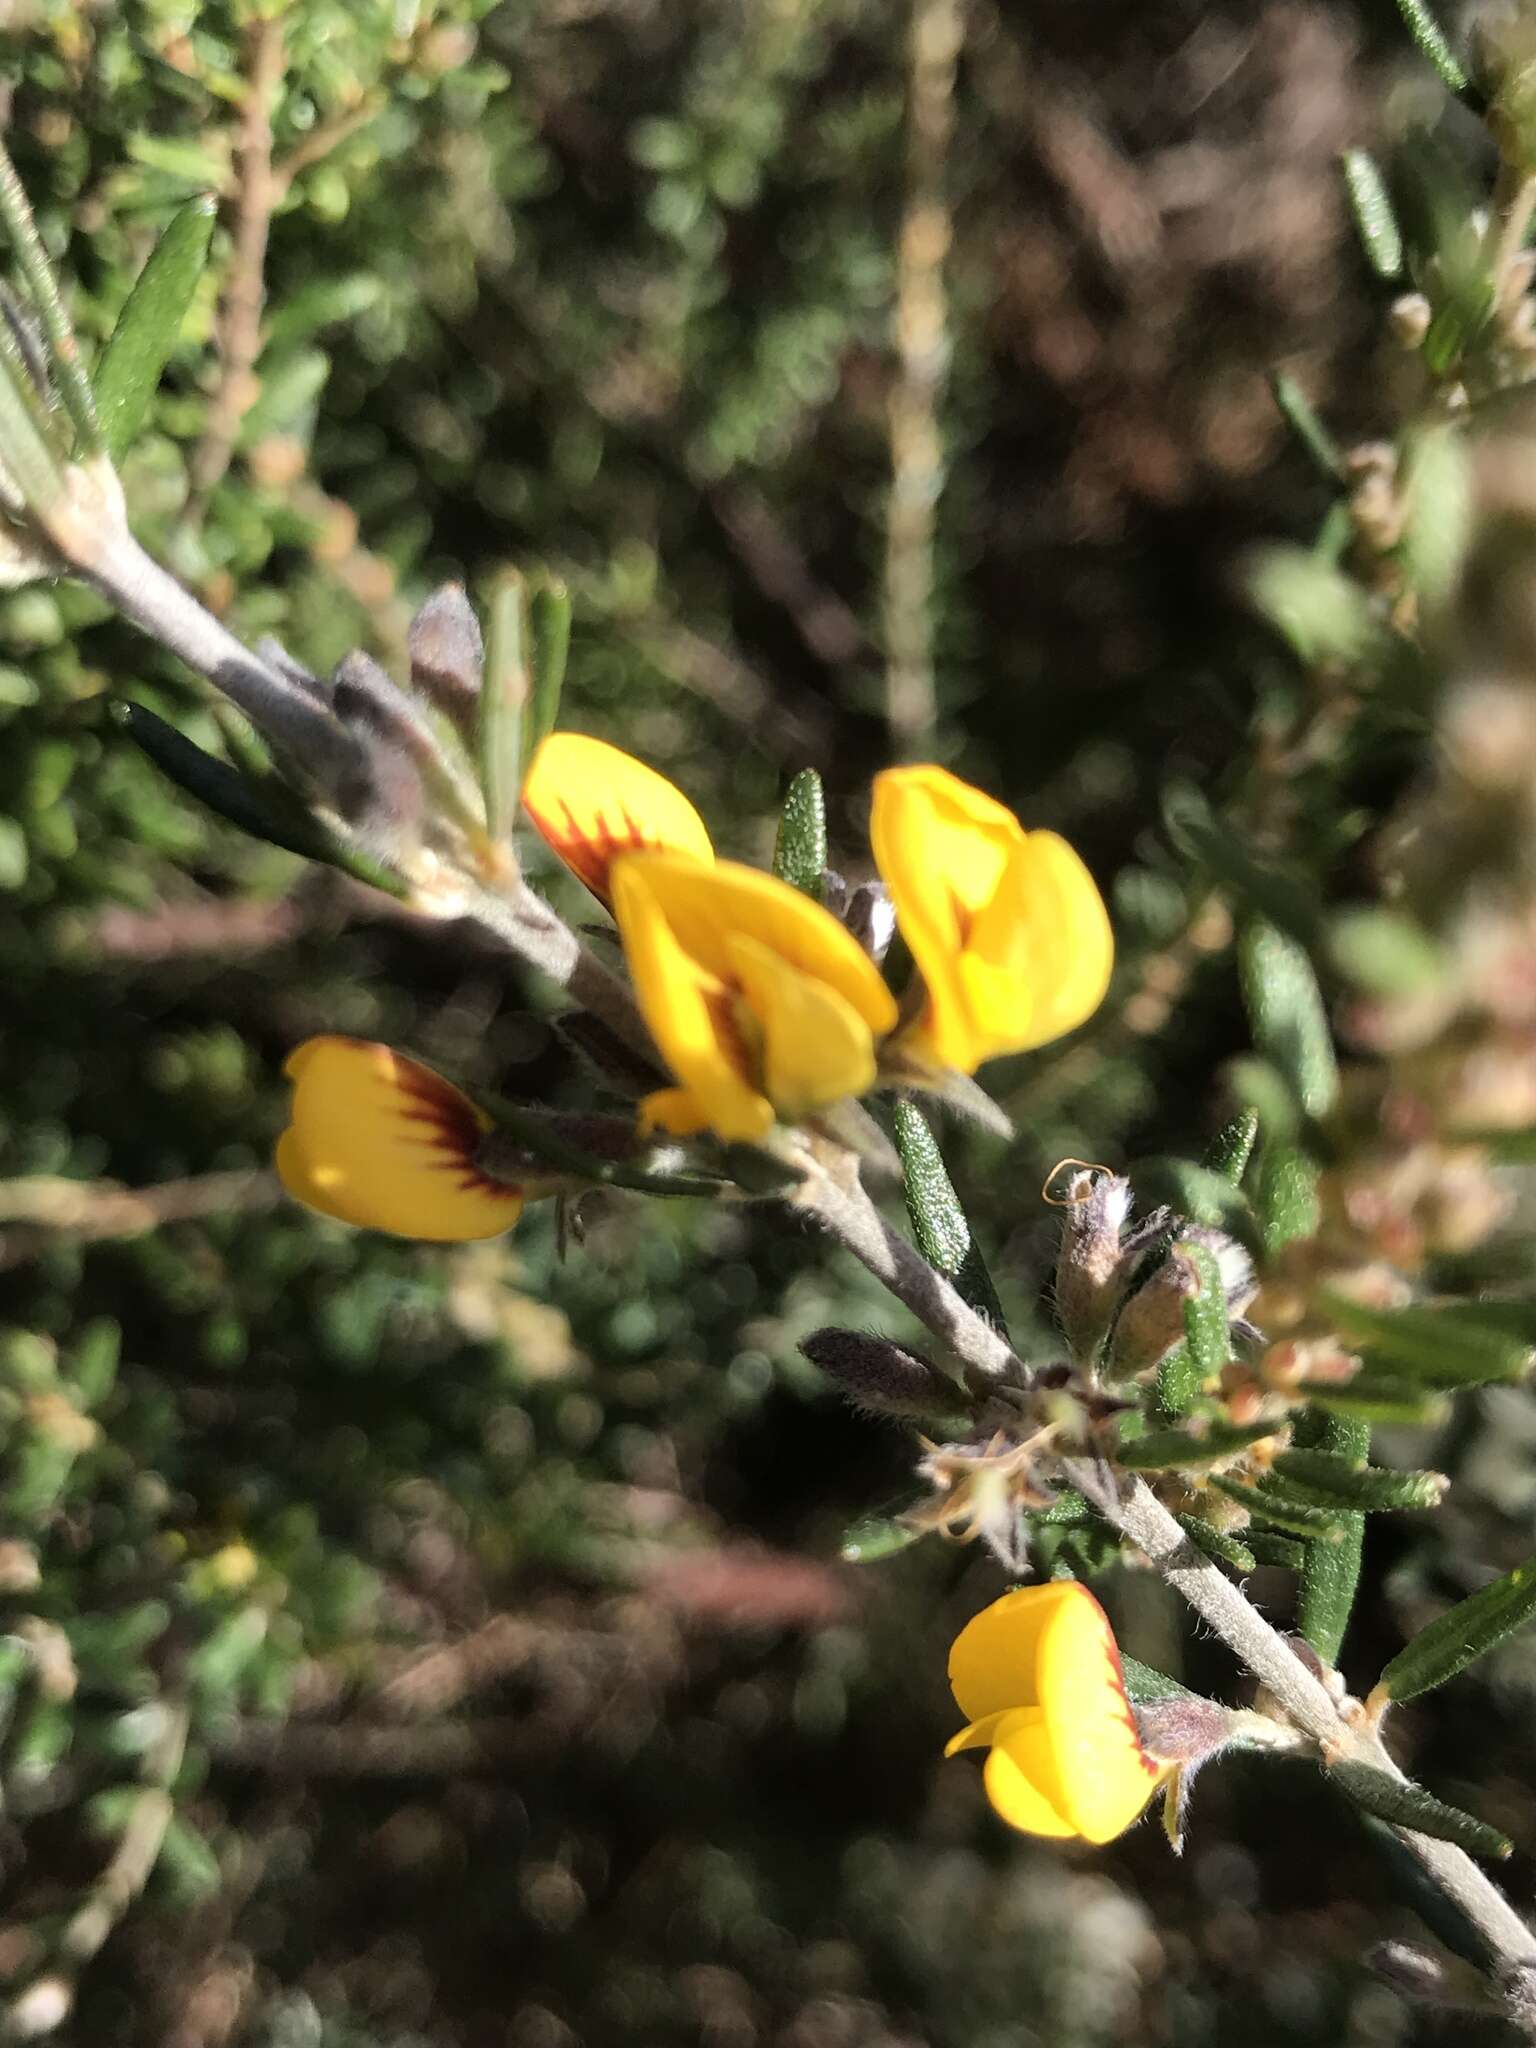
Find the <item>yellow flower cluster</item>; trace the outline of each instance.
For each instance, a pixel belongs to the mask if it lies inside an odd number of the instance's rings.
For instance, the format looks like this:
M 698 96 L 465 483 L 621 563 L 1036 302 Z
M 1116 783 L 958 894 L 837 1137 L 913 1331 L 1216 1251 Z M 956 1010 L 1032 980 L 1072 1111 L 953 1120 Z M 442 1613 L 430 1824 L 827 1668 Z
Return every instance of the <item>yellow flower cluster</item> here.
M 718 858 L 694 805 L 663 776 L 603 741 L 557 732 L 536 752 L 522 796 L 528 817 L 558 856 L 613 912 L 642 1016 L 675 1083 L 642 1103 L 645 1127 L 749 1142 L 888 1081 L 971 1073 L 988 1057 L 1042 1045 L 1081 1024 L 1103 998 L 1112 965 L 1112 938 L 1102 899 L 1078 855 L 1054 833 L 1026 831 L 1006 808 L 935 765 L 886 770 L 873 783 L 872 849 L 919 979 L 901 1006 L 855 936 L 818 902 L 774 876 Z M 326 1214 L 420 1238 L 493 1235 L 514 1221 L 522 1194 L 478 1174 L 473 1160 L 486 1120 L 445 1081 L 384 1048 L 332 1037 L 301 1047 L 289 1066 L 299 1086 L 277 1164 L 289 1191 Z

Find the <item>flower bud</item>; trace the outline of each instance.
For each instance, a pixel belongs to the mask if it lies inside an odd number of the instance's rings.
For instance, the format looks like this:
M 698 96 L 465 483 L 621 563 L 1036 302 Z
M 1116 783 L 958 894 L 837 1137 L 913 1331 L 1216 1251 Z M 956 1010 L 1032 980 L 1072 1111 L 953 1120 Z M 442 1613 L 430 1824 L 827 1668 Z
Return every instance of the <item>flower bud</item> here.
M 484 646 L 478 621 L 461 585 L 449 582 L 430 595 L 410 623 L 408 645 L 413 683 L 461 726 L 473 723 L 483 674 Z
M 1429 300 L 1422 292 L 1411 292 L 1402 295 L 1392 303 L 1388 316 L 1388 324 L 1394 340 L 1406 350 L 1415 351 L 1421 346 L 1428 332 L 1432 317 L 1432 308 Z
M 846 1397 L 858 1406 L 877 1413 L 916 1419 L 967 1412 L 963 1394 L 925 1358 L 885 1338 L 837 1328 L 824 1328 L 808 1335 L 799 1346 L 804 1356 L 836 1382 Z
M 1127 1300 L 1114 1327 L 1107 1369 L 1111 1378 L 1126 1378 L 1155 1368 L 1185 1336 L 1184 1305 L 1200 1292 L 1198 1272 L 1189 1260 L 1173 1252 Z
M 1067 1162 L 1078 1169 L 1068 1181 L 1061 1197 L 1067 1211 L 1055 1278 L 1056 1317 L 1075 1359 L 1085 1363 L 1093 1363 L 1108 1331 L 1123 1286 L 1123 1230 L 1130 1211 L 1132 1197 L 1129 1181 L 1098 1169 Z

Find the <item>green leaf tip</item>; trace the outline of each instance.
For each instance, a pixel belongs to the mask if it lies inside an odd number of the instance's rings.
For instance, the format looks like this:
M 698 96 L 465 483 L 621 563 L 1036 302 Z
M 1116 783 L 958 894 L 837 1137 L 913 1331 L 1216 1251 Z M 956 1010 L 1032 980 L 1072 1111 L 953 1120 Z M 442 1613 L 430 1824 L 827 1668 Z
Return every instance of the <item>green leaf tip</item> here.
M 524 711 L 529 697 L 526 593 L 522 577 L 514 570 L 502 570 L 492 586 L 488 605 L 484 675 L 478 706 L 478 764 L 488 832 L 494 843 L 510 842 L 520 800 Z
M 1296 940 L 1263 919 L 1253 918 L 1246 923 L 1239 942 L 1239 964 L 1244 997 L 1258 1048 L 1286 1075 L 1305 1114 L 1314 1117 L 1326 1116 L 1336 1102 L 1339 1085 L 1337 1063 L 1325 1005 L 1309 955 Z
M 1536 1560 L 1533 1556 L 1428 1624 L 1388 1663 L 1378 1683 L 1377 1696 L 1392 1700 L 1408 1700 L 1453 1678 L 1536 1616 Z
M 1365 1515 L 1357 1508 L 1342 1519 L 1343 1534 L 1336 1544 L 1307 1544 L 1301 1560 L 1297 1619 L 1300 1632 L 1327 1666 L 1336 1664 L 1356 1599 L 1362 1559 Z M 1360 1418 L 1321 1413 L 1304 1416 L 1297 1432 L 1316 1455 L 1335 1458 L 1347 1466 L 1364 1465 L 1370 1453 L 1370 1423 Z M 1305 1450 L 1288 1454 L 1294 1458 L 1305 1454 Z
M 840 1544 L 839 1555 L 846 1562 L 860 1564 L 878 1562 L 909 1547 L 920 1538 L 922 1531 L 896 1517 L 872 1515 L 863 1518 L 849 1527 Z
M 1390 197 L 1379 166 L 1367 150 L 1356 148 L 1342 152 L 1341 167 L 1350 207 L 1364 252 L 1376 275 L 1385 280 L 1398 278 L 1403 268 L 1403 242 Z
M 567 667 L 572 623 L 572 602 L 566 586 L 556 579 L 537 584 L 529 601 L 528 615 L 531 686 L 526 719 L 525 756 L 530 762 L 537 747 L 556 725 Z
M 1513 1844 L 1502 1832 L 1455 1807 L 1438 1800 L 1419 1786 L 1367 1764 L 1347 1762 L 1336 1765 L 1326 1774 L 1357 1806 L 1383 1820 L 1455 1844 L 1472 1854 L 1501 1860 L 1512 1854 Z
M 214 196 L 206 193 L 186 203 L 173 218 L 151 252 L 122 309 L 95 371 L 94 392 L 107 452 L 114 461 L 120 460 L 139 432 L 167 361 L 176 345 L 199 280 L 205 270 L 217 206 Z
M 1201 1162 L 1205 1170 L 1219 1175 L 1234 1187 L 1240 1186 L 1256 1143 L 1260 1120 L 1257 1110 L 1250 1107 L 1239 1112 L 1213 1138 Z
M 815 769 L 807 768 L 794 775 L 784 801 L 773 858 L 773 873 L 817 902 L 822 902 L 828 843 L 824 792 L 821 778 Z
M 918 1246 L 928 1261 L 951 1280 L 968 1304 L 997 1330 L 1006 1332 L 1003 1313 L 983 1257 L 975 1243 L 966 1214 L 951 1181 L 934 1135 L 922 1111 L 907 1098 L 897 1098 L 893 1111 L 894 1136 L 903 1171 L 903 1185 L 909 1217 Z

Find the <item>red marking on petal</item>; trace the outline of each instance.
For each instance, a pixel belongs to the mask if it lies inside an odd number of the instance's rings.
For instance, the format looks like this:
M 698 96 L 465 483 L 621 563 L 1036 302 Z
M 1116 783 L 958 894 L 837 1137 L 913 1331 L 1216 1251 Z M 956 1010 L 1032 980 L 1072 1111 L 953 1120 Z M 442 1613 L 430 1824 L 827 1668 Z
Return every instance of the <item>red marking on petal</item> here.
M 566 866 L 601 899 L 608 900 L 608 877 L 613 861 L 623 853 L 653 849 L 661 843 L 654 834 L 638 823 L 622 805 L 618 807 L 619 824 L 615 824 L 609 812 L 599 810 L 590 826 L 580 824 L 568 800 L 562 799 L 563 829 L 551 817 L 538 820 L 549 844 Z
M 1119 1698 L 1121 1709 L 1120 1715 L 1131 1734 L 1139 1762 L 1150 1777 L 1156 1779 L 1161 1776 L 1161 1767 L 1146 1751 L 1127 1689 L 1118 1646 L 1111 1634 L 1105 1646 L 1105 1655 L 1113 1687 Z
M 408 1141 L 442 1154 L 441 1169 L 460 1168 L 457 1184 L 461 1191 L 475 1191 L 493 1197 L 517 1196 L 520 1188 L 485 1174 L 476 1163 L 474 1156 L 485 1133 L 471 1104 L 439 1076 L 412 1064 L 400 1063 L 394 1077 L 400 1092 L 415 1106 L 397 1108 L 400 1122 L 428 1126 L 428 1132 L 409 1132 Z

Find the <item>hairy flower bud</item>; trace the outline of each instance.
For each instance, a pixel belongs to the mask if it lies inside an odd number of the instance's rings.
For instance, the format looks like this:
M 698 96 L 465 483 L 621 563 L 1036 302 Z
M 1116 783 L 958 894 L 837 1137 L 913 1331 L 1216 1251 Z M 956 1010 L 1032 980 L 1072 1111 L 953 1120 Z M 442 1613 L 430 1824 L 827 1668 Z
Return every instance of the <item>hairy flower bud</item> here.
M 484 649 L 479 623 L 461 585 L 449 582 L 431 594 L 413 618 L 409 629 L 408 644 L 413 684 L 461 726 L 473 722 L 482 680 Z
M 927 1359 L 885 1338 L 831 1327 L 812 1332 L 800 1344 L 801 1353 L 837 1383 L 846 1397 L 856 1405 L 880 1414 L 916 1419 L 966 1412 L 964 1397 Z
M 824 870 L 822 880 L 822 899 L 824 906 L 845 926 L 877 964 L 883 961 L 895 934 L 896 924 L 894 905 L 887 887 L 879 878 L 856 884 L 831 867 Z
M 1111 1324 L 1122 1286 L 1123 1230 L 1131 1208 L 1131 1188 L 1127 1179 L 1069 1161 L 1078 1170 L 1070 1177 L 1061 1196 L 1067 1211 L 1055 1278 L 1056 1315 L 1075 1360 L 1093 1363 Z

